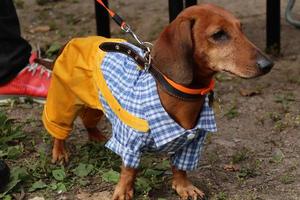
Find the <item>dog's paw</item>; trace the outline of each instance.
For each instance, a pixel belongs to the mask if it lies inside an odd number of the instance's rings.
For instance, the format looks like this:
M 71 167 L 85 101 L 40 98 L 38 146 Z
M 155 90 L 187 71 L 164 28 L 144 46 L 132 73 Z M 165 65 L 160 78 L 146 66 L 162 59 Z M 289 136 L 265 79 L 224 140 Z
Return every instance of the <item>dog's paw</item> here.
M 116 187 L 112 198 L 114 200 L 132 200 L 133 198 L 133 187 L 125 185 L 123 185 L 119 183 Z
M 54 153 L 53 151 L 52 157 L 52 161 L 50 161 L 54 164 L 67 164 L 69 161 L 69 154 L 66 150 L 65 152 L 56 152 Z
M 178 194 L 182 200 L 183 200 L 194 199 L 192 200 L 203 199 L 205 196 L 205 194 L 191 183 L 189 180 L 173 180 L 172 187 Z
M 107 137 L 102 134 L 97 128 L 87 128 L 89 139 L 90 141 L 101 142 L 107 141 Z
M 67 164 L 69 161 L 69 154 L 67 150 L 63 141 L 55 140 L 54 145 L 52 151 L 52 161 L 50 161 L 54 164 Z

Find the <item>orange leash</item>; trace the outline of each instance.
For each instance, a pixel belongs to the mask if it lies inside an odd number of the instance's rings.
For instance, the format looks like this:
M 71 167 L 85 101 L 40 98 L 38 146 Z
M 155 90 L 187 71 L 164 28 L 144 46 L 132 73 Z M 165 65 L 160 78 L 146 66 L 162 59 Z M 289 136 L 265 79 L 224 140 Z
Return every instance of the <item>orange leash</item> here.
M 98 4 L 99 3 L 107 10 L 111 17 L 112 17 L 116 14 L 111 10 L 104 4 L 102 0 L 97 0 Z
M 133 32 L 128 24 L 117 14 L 110 9 L 104 4 L 102 0 L 97 0 L 97 2 L 103 6 L 107 11 L 112 18 L 120 27 L 124 32 L 131 34 L 134 38 L 141 46 L 144 51 L 150 53 L 150 49 L 148 43 L 149 42 L 142 42 L 137 35 Z
M 109 14 L 114 20 L 122 29 L 122 30 L 127 28 L 125 27 L 128 26 L 121 17 L 111 10 L 104 4 L 102 0 L 97 0 L 97 2 L 101 4 L 107 11 Z

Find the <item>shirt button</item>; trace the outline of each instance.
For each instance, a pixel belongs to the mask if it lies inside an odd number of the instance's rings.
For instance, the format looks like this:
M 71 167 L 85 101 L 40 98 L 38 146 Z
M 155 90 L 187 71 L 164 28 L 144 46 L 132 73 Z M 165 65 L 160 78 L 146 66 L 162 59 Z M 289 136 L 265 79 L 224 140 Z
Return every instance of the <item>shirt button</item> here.
M 193 133 L 191 133 L 187 135 L 187 139 L 190 140 L 194 139 L 195 138 L 195 134 Z

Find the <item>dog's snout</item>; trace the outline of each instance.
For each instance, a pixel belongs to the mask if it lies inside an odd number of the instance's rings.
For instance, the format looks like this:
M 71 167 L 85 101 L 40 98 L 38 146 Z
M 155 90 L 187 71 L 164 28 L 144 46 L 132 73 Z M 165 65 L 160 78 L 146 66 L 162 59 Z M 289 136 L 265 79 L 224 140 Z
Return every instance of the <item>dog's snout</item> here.
M 257 65 L 258 67 L 264 74 L 269 72 L 272 68 L 274 65 L 273 61 L 268 58 L 264 56 L 259 56 L 259 58 L 257 60 Z

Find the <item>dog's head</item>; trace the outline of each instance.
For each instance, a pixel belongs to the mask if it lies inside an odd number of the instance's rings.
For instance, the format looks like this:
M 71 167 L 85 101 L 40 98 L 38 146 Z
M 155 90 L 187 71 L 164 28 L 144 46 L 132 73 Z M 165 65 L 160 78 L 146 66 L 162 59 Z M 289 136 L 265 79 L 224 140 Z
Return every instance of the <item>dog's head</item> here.
M 228 72 L 243 78 L 253 78 L 265 74 L 270 71 L 273 66 L 273 62 L 260 50 L 252 43 L 248 40 L 243 31 L 240 21 L 227 11 L 217 6 L 209 4 L 202 4 L 200 5 L 191 7 L 184 10 L 171 24 L 166 27 L 159 37 L 154 46 L 153 53 L 155 64 L 161 68 L 165 74 L 177 82 L 188 85 L 197 82 L 197 78 L 211 75 L 217 72 L 224 71 Z

